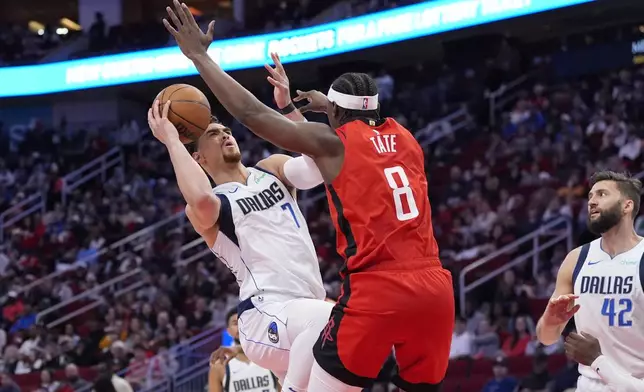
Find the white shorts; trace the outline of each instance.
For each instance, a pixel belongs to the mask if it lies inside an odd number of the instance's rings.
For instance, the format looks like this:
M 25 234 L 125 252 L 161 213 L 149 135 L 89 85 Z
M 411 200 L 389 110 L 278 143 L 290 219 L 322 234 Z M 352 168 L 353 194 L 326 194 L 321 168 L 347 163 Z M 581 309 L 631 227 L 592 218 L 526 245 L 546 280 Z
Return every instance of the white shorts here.
M 291 343 L 299 334 L 309 328 L 315 328 L 321 331 L 327 323 L 334 304 L 323 300 L 309 299 L 295 299 L 291 297 L 271 295 L 260 295 L 248 299 L 241 302 L 238 308 L 238 323 L 240 342 L 246 356 L 253 362 L 261 367 L 271 370 L 283 383 L 288 367 Z

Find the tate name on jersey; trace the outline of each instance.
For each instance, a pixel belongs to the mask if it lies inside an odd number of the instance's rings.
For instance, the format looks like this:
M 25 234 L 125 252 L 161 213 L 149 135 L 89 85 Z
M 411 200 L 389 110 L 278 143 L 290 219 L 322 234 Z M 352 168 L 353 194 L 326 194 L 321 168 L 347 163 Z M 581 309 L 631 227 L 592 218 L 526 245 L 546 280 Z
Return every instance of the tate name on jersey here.
M 374 146 L 377 153 L 381 154 L 386 153 L 396 153 L 396 136 L 398 135 L 392 134 L 388 134 L 382 135 L 377 131 L 374 130 L 377 136 L 369 137 Z

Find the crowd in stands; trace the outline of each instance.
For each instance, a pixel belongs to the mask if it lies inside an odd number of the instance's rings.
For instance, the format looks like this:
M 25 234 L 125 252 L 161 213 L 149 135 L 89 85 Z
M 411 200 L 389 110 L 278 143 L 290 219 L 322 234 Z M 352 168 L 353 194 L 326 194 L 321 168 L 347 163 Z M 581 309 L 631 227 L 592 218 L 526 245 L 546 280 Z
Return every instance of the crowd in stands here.
M 134 121 L 106 131 L 68 130 L 65 123 L 54 127 L 35 121 L 24 129 L 0 128 L 0 214 L 36 192 L 47 194 L 46 214 L 34 214 L 8 228 L 0 253 L 0 287 L 4 296 L 0 333 L 2 388 L 17 391 L 13 378 L 25 387 L 19 376 L 40 371 L 38 384 L 29 390 L 82 390 L 88 385 L 81 374 L 84 369 L 103 364 L 117 370 L 128 368 L 124 378 L 137 389 L 175 372 L 181 366 L 167 349 L 223 322 L 223 314 L 236 303 L 236 283 L 229 271 L 209 255 L 185 266 L 176 264 L 181 246 L 197 237 L 192 230 L 172 228 L 155 232 L 152 240 L 139 247 L 105 250 L 107 246 L 145 227 L 182 211 L 183 203 L 163 147 L 153 139 L 133 137 L 143 132 Z M 422 63 L 411 69 L 383 70 L 376 74 L 383 111 L 414 131 L 425 146 L 436 232 L 443 262 L 455 275 L 469 262 L 489 254 L 557 217 L 571 218 L 576 235 L 585 230 L 587 177 L 597 169 L 642 171 L 641 142 L 643 130 L 644 70 L 640 67 L 561 83 L 547 72 L 546 59 L 536 62 L 513 105 L 496 114 L 498 127 L 490 127 L 484 91 L 509 80 L 498 80 L 498 69 L 509 76 L 521 73 L 512 48 L 502 47 L 497 58 L 478 68 L 436 70 Z M 575 385 L 576 368 L 561 358 L 562 342 L 545 348 L 535 341 L 534 327 L 544 301 L 552 294 L 555 273 L 567 250 L 563 244 L 542 256 L 540 273 L 534 278 L 531 270 L 521 267 L 506 272 L 467 302 L 466 318 L 457 320 L 451 354 L 454 360 L 445 387 L 456 377 L 467 374 L 473 388 L 489 390 L 510 390 L 520 384 L 522 390 L 563 391 Z M 334 249 L 334 234 L 324 199 L 310 208 L 307 220 L 317 250 L 328 296 L 334 299 L 339 293 L 338 271 L 342 263 Z M 116 144 L 123 148 L 124 166 L 111 171 L 106 181 L 90 181 L 63 199 L 63 177 Z M 96 308 L 51 330 L 45 325 L 63 315 L 69 307 L 39 320 L 36 314 L 57 303 L 68 301 L 81 292 L 99 303 Z M 143 268 L 146 284 L 119 297 L 93 291 L 98 285 L 135 268 Z M 238 123 L 229 122 L 242 147 L 244 163 L 251 164 L 277 150 L 248 134 Z M 455 133 L 437 120 L 459 108 L 465 102 L 475 121 Z M 25 291 L 30 283 L 54 271 L 68 271 Z M 372 1 L 367 10 L 392 6 L 388 1 Z M 518 248 L 503 256 L 507 261 L 526 249 Z M 272 93 L 268 88 L 259 95 L 269 103 Z M 95 30 L 92 37 L 106 37 Z

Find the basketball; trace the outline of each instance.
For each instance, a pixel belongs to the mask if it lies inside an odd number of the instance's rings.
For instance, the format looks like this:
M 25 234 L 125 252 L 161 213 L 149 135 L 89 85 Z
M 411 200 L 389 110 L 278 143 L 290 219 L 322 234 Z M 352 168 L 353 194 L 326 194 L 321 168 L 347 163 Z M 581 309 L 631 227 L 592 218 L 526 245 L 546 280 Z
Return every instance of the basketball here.
M 160 101 L 162 107 L 167 101 L 171 101 L 171 105 L 169 109 L 168 116 L 169 121 L 173 123 L 177 129 L 182 143 L 187 144 L 196 141 L 206 130 L 211 120 L 211 109 L 208 101 L 205 95 L 198 89 L 190 85 L 184 84 L 174 84 L 167 87 L 159 93 L 155 99 Z

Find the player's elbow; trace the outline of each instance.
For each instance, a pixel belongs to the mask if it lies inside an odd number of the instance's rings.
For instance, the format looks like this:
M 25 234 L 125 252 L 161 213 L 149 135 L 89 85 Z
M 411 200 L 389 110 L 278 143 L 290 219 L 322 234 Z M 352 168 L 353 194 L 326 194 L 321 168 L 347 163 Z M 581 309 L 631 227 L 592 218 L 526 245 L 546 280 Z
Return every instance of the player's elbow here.
M 206 194 L 191 201 L 186 207 L 186 214 L 192 223 L 197 225 L 200 227 L 205 228 L 213 226 L 216 222 L 219 214 L 220 204 L 219 198 L 212 194 Z
M 205 194 L 200 196 L 195 199 L 193 203 L 191 203 L 196 213 L 201 214 L 211 214 L 218 211 L 220 202 L 218 198 L 214 194 L 210 193 Z

